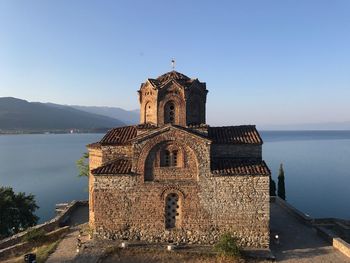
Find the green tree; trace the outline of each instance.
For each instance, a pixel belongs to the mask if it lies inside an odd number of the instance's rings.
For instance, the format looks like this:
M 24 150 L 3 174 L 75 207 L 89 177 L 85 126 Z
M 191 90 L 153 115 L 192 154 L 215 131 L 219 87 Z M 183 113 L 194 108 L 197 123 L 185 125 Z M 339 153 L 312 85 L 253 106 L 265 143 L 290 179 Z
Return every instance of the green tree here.
M 35 197 L 31 194 L 27 195 L 23 192 L 15 193 L 12 188 L 8 187 L 0 187 L 0 238 L 3 238 L 18 232 L 29 227 L 36 225 L 39 218 L 33 213 L 39 208 L 36 204 Z
M 285 179 L 283 166 L 282 162 L 280 165 L 278 179 L 278 195 L 281 199 L 286 200 L 285 185 Z
M 89 164 L 88 162 L 89 154 L 85 152 L 86 153 L 83 153 L 82 157 L 76 161 L 76 164 L 79 171 L 79 176 L 82 177 L 88 177 L 89 175 Z
M 274 180 L 272 178 L 270 174 L 270 196 L 276 196 L 276 184 Z

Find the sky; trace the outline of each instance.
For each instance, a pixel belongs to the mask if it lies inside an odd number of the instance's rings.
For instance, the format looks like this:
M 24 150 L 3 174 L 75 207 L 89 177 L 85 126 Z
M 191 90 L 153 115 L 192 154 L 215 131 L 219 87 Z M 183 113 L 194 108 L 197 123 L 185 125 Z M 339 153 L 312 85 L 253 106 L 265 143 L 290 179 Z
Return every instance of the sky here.
M 0 0 L 0 97 L 10 96 L 33 101 L 80 105 L 121 107 L 125 109 L 138 109 L 137 89 L 148 78 L 154 78 L 171 70 L 171 59 L 175 58 L 177 71 L 206 83 L 208 88 L 207 111 L 208 123 L 218 125 L 243 124 L 272 125 L 327 122 L 341 122 L 350 121 L 350 0 L 279 0 L 205 1 L 127 0 L 123 1 L 59 0 L 34 0 L 30 1 Z

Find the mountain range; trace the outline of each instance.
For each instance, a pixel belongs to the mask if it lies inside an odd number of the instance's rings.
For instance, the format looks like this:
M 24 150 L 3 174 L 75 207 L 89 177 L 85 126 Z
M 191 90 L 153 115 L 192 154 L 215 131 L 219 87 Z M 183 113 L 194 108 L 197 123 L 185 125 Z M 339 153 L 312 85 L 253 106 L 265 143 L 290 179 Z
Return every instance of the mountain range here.
M 129 111 L 118 107 L 105 107 L 91 106 L 87 106 L 67 105 L 74 108 L 76 108 L 75 109 L 87 112 L 101 115 L 113 118 L 115 118 L 121 121 L 126 124 L 135 124 L 139 123 L 139 118 L 140 120 L 139 114 L 139 110 L 133 110 Z
M 75 132 L 104 132 L 113 127 L 117 127 L 127 125 L 131 125 L 139 123 L 139 110 L 133 110 L 129 111 L 121 108 L 115 107 L 82 106 L 74 105 L 64 105 L 49 103 L 31 102 L 21 99 L 10 97 L 0 97 L 0 133 L 31 133 L 54 132 L 69 132 L 73 130 Z M 350 130 L 350 121 L 345 122 L 336 122 L 310 123 L 287 125 L 257 125 L 259 129 L 264 130 Z
M 72 131 L 83 132 L 102 132 L 114 127 L 137 123 L 138 115 L 138 111 L 127 111 L 119 108 L 97 107 L 74 106 L 54 104 L 50 103 L 30 102 L 24 100 L 11 97 L 0 97 L 0 133 L 9 133 L 54 132 L 68 132 Z

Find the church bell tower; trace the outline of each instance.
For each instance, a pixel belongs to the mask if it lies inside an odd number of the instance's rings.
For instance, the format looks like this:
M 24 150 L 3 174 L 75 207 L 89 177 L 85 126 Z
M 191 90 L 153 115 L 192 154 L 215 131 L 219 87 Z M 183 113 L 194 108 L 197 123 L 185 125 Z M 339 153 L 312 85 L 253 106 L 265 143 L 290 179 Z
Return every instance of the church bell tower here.
M 139 91 L 140 113 L 140 124 L 153 124 L 159 126 L 170 123 L 174 125 L 184 126 L 204 124 L 206 123 L 205 117 L 206 113 L 206 100 L 207 94 L 206 83 L 201 82 L 197 79 L 191 79 L 185 75 L 173 70 L 154 79 L 149 79 L 144 83 L 142 83 Z

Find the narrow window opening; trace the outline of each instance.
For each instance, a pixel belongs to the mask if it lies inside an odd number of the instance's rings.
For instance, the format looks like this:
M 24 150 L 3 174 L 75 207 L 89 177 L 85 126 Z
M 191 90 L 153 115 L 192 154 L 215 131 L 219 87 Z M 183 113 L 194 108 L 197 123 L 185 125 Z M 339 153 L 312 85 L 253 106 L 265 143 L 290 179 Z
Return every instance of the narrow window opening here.
M 178 155 L 177 151 L 173 151 L 172 156 L 173 154 L 173 166 L 177 166 L 178 162 L 177 161 L 177 153 Z
M 165 151 L 165 166 L 170 166 L 170 152 L 169 151 Z
M 165 210 L 165 225 L 167 229 L 175 228 L 178 224 L 179 223 L 180 211 L 178 203 L 179 203 L 179 198 L 177 194 L 173 193 L 174 194 L 169 194 L 166 199 Z
M 174 124 L 175 122 L 175 106 L 173 102 L 167 102 L 164 108 L 164 123 L 169 123 Z

